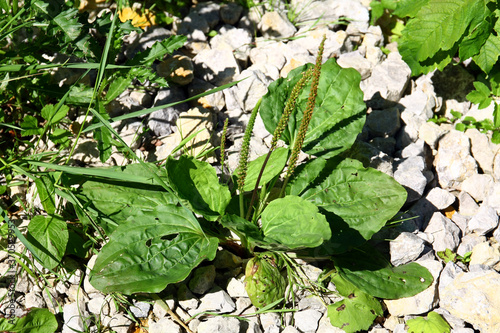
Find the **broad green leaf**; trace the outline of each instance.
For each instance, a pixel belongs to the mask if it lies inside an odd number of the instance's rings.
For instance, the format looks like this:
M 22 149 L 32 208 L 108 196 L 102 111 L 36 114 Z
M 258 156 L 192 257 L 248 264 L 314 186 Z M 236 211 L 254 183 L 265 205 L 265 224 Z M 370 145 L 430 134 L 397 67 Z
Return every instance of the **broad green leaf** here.
M 279 175 L 285 166 L 288 158 L 288 149 L 279 147 L 274 150 L 271 154 L 267 163 L 260 182 L 260 186 L 269 182 L 275 177 Z M 244 187 L 244 191 L 250 191 L 254 189 L 258 177 L 264 162 L 267 156 L 267 154 L 259 157 L 253 161 L 249 162 Z M 235 170 L 234 174 L 237 175 L 237 170 Z
M 500 54 L 500 37 L 494 34 L 491 34 L 481 48 L 479 54 L 473 57 L 474 62 L 486 73 L 489 73 L 497 62 L 498 58 Z
M 419 10 L 430 1 L 428 0 L 401 0 L 397 2 L 397 6 L 393 13 L 392 14 L 394 15 L 402 18 L 407 17 L 412 17 L 416 16 Z
M 355 332 L 362 330 L 368 330 L 375 319 L 379 316 L 383 316 L 383 310 L 379 301 L 373 297 L 365 293 L 338 275 L 334 275 L 332 280 L 337 290 L 345 299 L 327 306 L 327 314 L 330 321 L 333 326 L 338 327 L 348 333 Z
M 90 201 L 95 209 L 104 217 L 111 219 L 114 223 L 108 223 L 106 219 L 102 219 L 98 221 L 100 225 L 108 235 L 120 224 L 125 222 L 128 217 L 135 211 L 142 210 L 151 210 L 158 206 L 162 206 L 177 203 L 177 199 L 158 185 L 153 185 L 153 179 L 150 184 L 145 184 L 123 181 L 95 178 L 91 178 L 82 184 L 79 191 L 85 198 L 85 201 Z M 144 173 L 143 167 L 139 164 L 131 164 L 125 167 L 108 168 L 105 170 L 112 170 L 117 174 L 122 174 L 123 176 L 140 174 Z M 160 177 L 166 177 L 166 172 L 150 163 L 149 167 L 153 169 Z
M 22 127 L 21 134 L 23 136 L 27 136 L 39 134 L 41 133 L 42 129 L 38 127 L 38 121 L 35 117 L 28 115 L 23 118 L 23 119 L 20 125 L 21 129 Z
M 377 170 L 370 168 L 364 168 L 361 162 L 350 159 L 346 159 L 336 167 L 328 177 L 319 185 L 306 191 L 301 197 L 313 203 L 317 206 L 342 218 L 350 228 L 354 229 L 367 240 L 384 226 L 386 222 L 396 214 L 405 202 L 407 194 L 405 189 L 391 177 Z
M 470 34 L 464 37 L 464 38 L 460 43 L 459 55 L 460 59 L 465 60 L 478 54 L 491 33 L 492 31 L 492 23 L 490 19 L 487 19 L 480 22 L 474 27 L 472 28 Z
M 408 326 L 408 333 L 447 333 L 451 332 L 451 328 L 449 324 L 445 321 L 441 315 L 433 311 L 428 313 L 427 318 L 420 317 L 412 319 L 407 320 L 406 323 Z
M 33 217 L 28 226 L 27 240 L 33 245 L 37 255 L 42 260 L 41 264 L 46 268 L 51 269 L 57 266 L 60 262 L 65 253 L 68 240 L 68 232 L 66 222 L 56 217 L 46 217 L 38 215 Z
M 214 220 L 224 213 L 226 207 L 231 199 L 231 195 L 227 186 L 220 184 L 215 170 L 210 164 L 198 160 L 191 156 L 181 155 L 178 160 L 171 157 L 166 161 L 166 168 L 170 186 L 176 191 L 180 198 L 187 201 L 188 205 L 197 213 L 201 214 L 206 218 L 210 220 Z
M 55 128 L 52 133 L 49 133 L 49 138 L 53 143 L 61 145 L 63 148 L 68 146 L 70 142 L 69 138 L 72 136 L 72 132 L 62 129 L 64 128 Z
M 85 240 L 77 233 L 71 230 L 69 232 L 68 244 L 67 242 L 66 253 L 68 255 L 73 255 L 77 256 L 81 258 L 85 258 L 87 256 L 88 250 L 88 246 L 85 245 Z
M 110 235 L 110 240 L 102 249 L 91 272 L 90 281 L 95 288 L 105 293 L 118 292 L 129 295 L 135 293 L 156 293 L 162 291 L 168 284 L 180 282 L 186 278 L 194 268 L 200 264 L 204 259 L 211 260 L 215 258 L 219 239 L 205 235 L 194 214 L 185 208 L 172 205 L 157 206 L 153 211 L 140 211 L 129 217 L 126 223 L 119 225 L 115 231 Z
M 106 94 L 106 100 L 105 104 L 109 103 L 119 96 L 131 83 L 133 79 L 127 76 L 119 76 L 115 78 L 114 78 L 110 85 Z
M 55 212 L 55 190 L 54 186 L 53 179 L 48 176 L 41 176 L 35 180 L 35 182 L 40 199 L 42 205 L 45 210 L 49 215 L 53 215 Z
M 57 123 L 65 117 L 69 111 L 69 107 L 65 105 L 63 105 L 58 109 L 57 110 L 56 105 L 50 104 L 47 105 L 46 104 L 42 110 L 41 109 L 41 114 L 44 119 L 47 120 L 49 125 Z
M 417 14 L 413 19 L 409 20 L 403 32 L 402 39 L 408 42 L 412 40 L 415 52 L 414 56 L 417 61 L 423 61 L 434 56 L 440 50 L 450 50 L 462 36 L 473 19 L 479 8 L 477 0 L 429 0 L 427 4 L 421 7 Z
M 302 150 L 307 153 L 326 158 L 336 155 L 349 148 L 361 131 L 365 120 L 365 104 L 363 100 L 363 94 L 359 86 L 361 78 L 359 73 L 352 68 L 344 69 L 337 65 L 335 59 L 331 58 L 322 66 L 317 95 L 316 104 Z M 314 65 L 308 64 L 291 71 L 286 79 L 282 78 L 270 84 L 268 92 L 262 99 L 260 113 L 266 128 L 269 132 L 273 133 L 280 119 L 288 97 L 294 86 L 300 78 L 302 73 Z M 290 116 L 289 122 L 281 137 L 288 145 L 296 137 L 307 102 L 310 88 L 310 83 L 299 95 L 297 99 L 297 106 Z
M 300 195 L 303 191 L 311 186 L 319 177 L 320 173 L 324 170 L 326 165 L 327 165 L 328 161 L 322 158 L 316 158 L 305 163 L 301 165 L 297 168 L 293 178 L 288 184 L 289 194 L 294 195 Z
M 492 137 L 491 141 L 496 144 L 500 144 L 500 132 L 497 130 L 495 130 L 494 132 L 493 130 Z
M 290 195 L 283 198 L 277 199 L 273 201 L 266 207 L 261 216 L 262 230 L 265 237 L 264 241 L 273 241 L 283 245 L 291 249 L 309 248 L 318 246 L 331 237 L 331 231 L 324 215 L 321 214 L 315 205 L 297 196 Z
M 25 316 L 10 318 L 0 317 L 0 332 L 25 333 L 54 333 L 58 327 L 58 323 L 54 314 L 51 313 L 48 309 L 36 308 L 32 308 Z
M 65 41 L 70 42 L 68 41 L 73 41 L 79 36 L 82 29 L 82 24 L 78 22 L 78 10 L 75 8 L 71 8 L 60 13 L 55 17 L 54 17 L 52 21 L 57 27 L 57 29 L 53 29 L 53 34 L 55 35 L 59 33 L 59 30 L 63 32 L 65 36 Z
M 87 105 L 91 103 L 93 96 L 93 92 L 94 94 L 93 88 L 85 85 L 79 85 L 77 86 L 72 86 L 69 95 L 66 100 L 67 105 L 68 104 L 77 105 Z
M 386 299 L 395 299 L 413 296 L 421 292 L 430 286 L 433 281 L 433 277 L 429 271 L 424 267 L 416 263 L 407 264 L 394 267 L 376 250 L 369 246 L 365 245 L 360 250 L 354 250 L 332 258 L 341 276 L 366 293 L 375 297 Z
M 478 81 L 473 82 L 473 84 L 476 89 L 476 90 L 470 92 L 466 97 L 470 102 L 477 104 L 479 104 L 478 108 L 483 109 L 487 107 L 491 104 L 492 99 L 490 97 L 491 92 L 489 88 L 482 82 Z

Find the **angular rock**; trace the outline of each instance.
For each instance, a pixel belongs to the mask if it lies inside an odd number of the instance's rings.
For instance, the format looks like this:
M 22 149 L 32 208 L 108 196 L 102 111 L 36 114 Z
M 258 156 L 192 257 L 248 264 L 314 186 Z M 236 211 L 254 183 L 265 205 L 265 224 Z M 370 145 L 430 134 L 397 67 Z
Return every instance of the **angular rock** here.
M 455 263 L 451 261 L 445 264 L 445 266 L 441 272 L 439 279 L 439 293 L 443 292 L 444 288 L 446 288 L 449 284 L 453 283 L 453 281 L 457 276 L 459 274 L 464 272 L 464 269 L 463 269 Z
M 381 98 L 396 102 L 399 101 L 408 84 L 411 73 L 411 71 L 407 64 L 404 62 L 399 54 L 395 52 L 391 52 L 385 61 L 373 68 L 371 76 L 369 78 L 362 82 L 361 87 L 365 95 L 365 100 L 379 99 Z
M 276 11 L 271 12 L 267 12 L 263 15 L 259 24 L 258 23 L 258 28 L 261 32 L 263 37 L 268 38 L 278 37 L 279 38 L 286 38 L 295 35 L 296 29 L 293 24 L 289 21 L 287 17 L 280 12 Z
M 314 58 L 317 57 L 319 46 L 324 36 L 326 36 L 323 54 L 323 62 L 329 59 L 329 58 L 338 56 L 341 52 L 342 47 L 346 36 L 344 31 L 339 31 L 335 32 L 329 29 L 325 28 L 312 29 L 303 28 L 296 34 L 302 37 L 288 42 L 287 45 L 293 52 L 302 53 L 306 52 L 313 56 Z M 289 58 L 289 56 L 285 55 Z
M 448 132 L 444 127 L 432 122 L 424 122 L 420 127 L 418 131 L 418 137 L 426 142 L 431 148 L 436 149 L 437 143 L 441 138 L 443 136 Z
M 157 65 L 156 70 L 158 75 L 167 78 L 171 81 L 177 84 L 182 85 L 187 85 L 193 80 L 194 74 L 193 75 L 194 68 L 193 64 L 190 58 L 186 56 L 180 55 L 174 55 L 161 62 Z
M 308 310 L 303 310 L 295 312 L 294 316 L 296 328 L 302 332 L 316 332 L 318 325 L 319 321 L 323 315 L 321 312 L 313 309 L 306 309 Z
M 500 262 L 500 245 L 496 243 L 492 244 L 488 242 L 483 242 L 474 246 L 472 251 L 471 260 L 469 263 L 470 266 L 475 265 L 481 265 L 494 268 L 493 267 Z
M 441 262 L 434 260 L 423 260 L 418 262 L 419 264 L 427 268 L 432 275 L 434 279 L 433 283 L 425 290 L 415 296 L 393 300 L 384 300 L 389 312 L 393 316 L 413 315 L 425 313 L 433 309 L 439 302 L 437 291 L 439 276 L 443 268 Z
M 122 314 L 117 314 L 111 317 L 105 316 L 102 322 L 103 325 L 111 328 L 114 332 L 119 333 L 127 333 L 132 322 L 129 318 Z
M 237 318 L 227 317 L 214 317 L 200 323 L 198 327 L 198 333 L 208 333 L 219 332 L 236 333 L 240 333 L 240 322 Z
M 63 315 L 64 325 L 62 331 L 63 333 L 67 333 L 76 331 L 79 332 L 84 331 L 84 327 L 90 325 L 90 319 L 89 315 L 84 306 L 79 305 L 79 304 L 75 302 L 64 305 L 63 310 Z
M 455 251 L 459 244 L 461 231 L 452 221 L 440 213 L 436 211 L 433 215 L 428 225 L 424 231 L 429 236 L 432 241 L 433 238 L 432 245 L 434 251 L 444 251 L 449 248 L 451 251 Z
M 489 191 L 493 184 L 494 180 L 492 176 L 488 174 L 474 174 L 463 181 L 461 189 L 469 194 L 474 198 L 476 202 L 480 202 L 485 200 L 489 193 Z
M 260 315 L 260 319 L 262 328 L 264 329 L 264 333 L 279 333 L 280 331 L 281 320 L 280 315 L 276 313 L 268 312 L 269 313 L 264 313 Z
M 187 310 L 196 309 L 198 306 L 199 302 L 198 300 L 192 293 L 185 284 L 181 284 L 178 289 L 177 294 L 177 299 L 179 304 L 183 309 Z
M 207 1 L 205 2 L 200 2 L 193 8 L 192 12 L 196 13 L 208 23 L 209 28 L 213 28 L 219 23 L 220 17 L 220 4 L 216 2 L 212 1 Z
M 477 167 L 476 162 L 470 154 L 470 140 L 464 133 L 454 130 L 453 130 L 442 137 L 439 143 L 438 151 L 434 163 L 438 177 L 439 183 L 443 189 L 450 188 L 460 190 L 463 181 L 477 172 Z
M 474 247 L 475 246 L 486 241 L 486 237 L 479 235 L 475 233 L 470 233 L 465 235 L 465 236 L 461 238 L 461 242 L 459 246 L 456 251 L 458 255 L 463 256 L 467 253 L 472 251 Z
M 453 315 L 466 321 L 482 332 L 500 332 L 500 297 L 498 297 L 498 291 L 500 287 L 500 274 L 494 271 L 487 271 L 465 272 L 459 273 L 452 282 L 444 288 L 440 294 L 440 306 L 448 311 Z
M 206 109 L 211 109 L 217 112 L 222 110 L 225 106 L 224 96 L 222 90 L 202 97 L 195 101 L 190 102 L 192 107 L 198 107 L 200 106 Z M 195 96 L 216 88 L 217 87 L 210 83 L 197 78 L 194 78 L 192 82 L 188 86 L 188 91 L 189 97 Z
M 243 9 L 243 7 L 236 3 L 230 2 L 229 3 L 225 3 L 221 5 L 220 10 L 220 17 L 223 22 L 230 25 L 233 25 L 238 22 L 242 13 Z
M 427 184 L 427 179 L 424 173 L 426 168 L 425 165 L 425 159 L 420 156 L 414 156 L 405 159 L 398 164 L 394 176 L 395 180 L 405 187 L 408 193 L 407 202 L 412 202 L 417 200 L 421 197 L 424 192 L 425 188 Z
M 428 95 L 421 90 L 414 90 L 411 94 L 404 97 L 400 99 L 399 103 L 405 107 L 405 112 L 410 112 L 415 115 L 423 118 L 426 120 L 430 119 L 434 115 L 433 111 L 436 105 L 435 98 Z
M 157 161 L 168 157 L 174 149 L 180 144 L 182 140 L 193 134 L 197 133 L 191 140 L 187 142 L 181 151 L 188 151 L 195 156 L 205 150 L 211 148 L 210 140 L 215 118 L 214 113 L 206 109 L 195 107 L 181 114 L 177 121 L 177 130 L 174 134 L 162 139 L 161 141 L 163 145 L 157 148 L 155 153 Z
M 397 266 L 411 262 L 417 259 L 424 250 L 425 241 L 419 237 L 412 233 L 406 232 L 402 232 L 401 234 L 389 243 L 390 248 L 390 252 L 391 262 L 394 266 Z
M 273 65 L 281 70 L 285 64 L 287 60 L 286 55 L 291 52 L 290 48 L 284 43 L 280 41 L 269 41 L 260 37 L 258 37 L 255 42 L 256 46 L 250 50 L 250 54 L 249 56 L 252 63 L 255 64 L 264 63 Z
M 211 48 L 219 50 L 226 49 L 231 51 L 236 59 L 246 64 L 249 54 L 250 50 L 250 46 L 252 42 L 252 37 L 247 30 L 226 25 L 219 29 L 219 33 L 210 40 L 210 44 Z
M 209 265 L 207 266 L 199 267 L 194 271 L 191 279 L 189 282 L 189 289 L 193 292 L 199 294 L 203 294 L 207 291 L 213 287 L 216 273 L 214 265 Z
M 459 210 L 460 214 L 467 217 L 468 216 L 472 216 L 476 214 L 479 208 L 479 206 L 473 198 L 466 192 L 461 191 L 458 197 L 459 203 Z
M 467 228 L 470 232 L 474 232 L 480 235 L 485 235 L 496 228 L 499 224 L 499 218 L 494 208 L 492 208 L 483 204 L 479 208 L 476 214 L 472 217 L 467 226 Z
M 181 333 L 182 331 L 181 327 L 172 320 L 168 318 L 161 318 L 159 321 L 155 322 L 150 322 L 148 329 L 148 333 L 162 333 L 166 332 L 171 333 Z
M 399 130 L 401 126 L 400 121 L 400 116 L 399 109 L 395 107 L 389 109 L 383 110 L 373 110 L 367 117 L 366 121 L 366 125 L 369 129 L 372 136 L 379 137 L 388 137 L 392 136 Z
M 246 292 L 244 282 L 245 276 L 243 275 L 235 279 L 234 277 L 230 279 L 226 289 L 228 293 L 232 298 L 243 297 L 248 297 L 248 296 Z
M 213 290 L 206 294 L 200 299 L 201 303 L 196 312 L 211 311 L 223 313 L 230 313 L 236 309 L 236 305 L 229 295 L 228 295 L 226 291 L 222 290 L 213 289 Z
M 164 136 L 172 133 L 173 129 L 172 129 L 180 113 L 188 110 L 189 106 L 185 103 L 181 103 L 174 106 L 167 107 L 163 109 L 155 111 L 148 116 L 148 127 L 158 136 Z M 158 106 L 181 101 L 187 99 L 184 91 L 179 88 L 169 87 L 171 88 L 159 90 L 154 101 L 153 106 Z
M 433 205 L 435 206 L 437 210 L 442 210 L 449 207 L 451 205 L 455 202 L 456 198 L 454 195 L 449 192 L 438 187 L 434 187 L 436 188 L 431 189 L 425 198 L 427 200 Z
M 498 149 L 497 145 L 492 143 L 487 134 L 483 133 L 476 129 L 468 129 L 464 132 L 469 138 L 471 142 L 471 149 L 472 155 L 484 173 L 492 175 L 493 174 L 495 153 Z
M 28 308 L 44 308 L 45 306 L 45 302 L 43 297 L 40 292 L 31 291 L 25 295 L 25 307 Z
M 111 310 L 111 309 L 115 309 L 114 305 L 111 305 L 109 301 L 109 300 L 104 299 L 106 298 L 102 296 L 99 297 L 91 298 L 87 304 L 87 308 L 90 313 L 97 315 L 110 316 L 112 315 Z
M 137 318 L 147 318 L 151 309 L 151 304 L 150 304 L 146 302 L 134 302 L 134 304 L 133 305 L 129 307 L 130 312 Z
M 193 59 L 195 71 L 195 76 L 196 76 L 217 86 L 220 86 L 232 82 L 237 75 L 240 74 L 240 68 L 231 50 L 225 49 L 205 49 L 198 53 Z
M 205 42 L 207 39 L 206 35 L 210 30 L 210 26 L 207 20 L 203 16 L 198 13 L 194 11 L 190 11 L 190 12 L 182 21 L 177 27 L 177 34 L 186 36 L 189 42 Z

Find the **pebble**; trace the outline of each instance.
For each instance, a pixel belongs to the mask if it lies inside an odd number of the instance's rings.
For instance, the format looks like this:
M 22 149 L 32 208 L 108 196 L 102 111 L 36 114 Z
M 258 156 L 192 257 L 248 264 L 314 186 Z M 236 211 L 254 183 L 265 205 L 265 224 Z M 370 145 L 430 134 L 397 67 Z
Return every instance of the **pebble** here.
M 425 246 L 425 241 L 416 235 L 412 233 L 407 232 L 403 232 L 393 240 L 389 242 L 390 250 L 391 263 L 395 266 L 397 266 L 411 262 L 416 260 L 424 250 Z
M 485 205 L 481 205 L 477 211 L 477 212 L 470 220 L 467 225 L 467 229 L 471 232 L 474 232 L 480 235 L 485 235 L 496 228 L 499 224 L 499 219 L 495 209 Z
M 455 251 L 459 244 L 461 231 L 456 224 L 439 212 L 435 212 L 432 217 L 424 231 L 429 237 L 431 240 L 434 251 L 444 251 L 449 248 L 451 251 Z
M 240 322 L 237 318 L 225 317 L 213 317 L 215 318 L 210 318 L 205 321 L 200 323 L 198 327 L 198 333 L 211 333 L 215 332 L 240 333 Z
M 215 288 L 203 296 L 200 300 L 201 301 L 200 305 L 196 310 L 197 312 L 210 311 L 224 313 L 230 313 L 236 309 L 236 305 L 227 292 L 219 288 Z

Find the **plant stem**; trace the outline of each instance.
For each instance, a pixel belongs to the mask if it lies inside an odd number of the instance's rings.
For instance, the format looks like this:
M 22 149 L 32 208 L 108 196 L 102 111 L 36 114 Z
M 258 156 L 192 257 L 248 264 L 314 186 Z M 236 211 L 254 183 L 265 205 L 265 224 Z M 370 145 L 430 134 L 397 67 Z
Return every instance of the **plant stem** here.
M 172 318 L 175 321 L 180 325 L 189 333 L 193 333 L 190 329 L 178 315 L 174 312 L 171 309 L 166 302 L 165 302 L 155 293 L 152 294 L 152 296 L 156 301 Z

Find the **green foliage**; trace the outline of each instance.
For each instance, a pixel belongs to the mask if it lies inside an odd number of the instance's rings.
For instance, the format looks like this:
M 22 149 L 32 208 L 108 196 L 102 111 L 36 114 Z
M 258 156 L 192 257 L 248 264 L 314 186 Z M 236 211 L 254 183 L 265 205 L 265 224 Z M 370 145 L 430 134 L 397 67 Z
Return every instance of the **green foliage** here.
M 0 317 L 0 331 L 4 332 L 21 333 L 54 333 L 58 327 L 58 323 L 55 316 L 48 309 L 32 308 L 25 316 L 21 317 L 8 318 Z
M 459 261 L 465 264 L 469 262 L 470 262 L 472 253 L 472 251 L 468 252 L 462 256 L 459 255 L 451 250 L 447 248 L 445 251 L 439 251 L 435 254 L 440 258 L 446 263 L 451 262 L 455 262 Z
M 428 313 L 427 318 L 420 317 L 418 318 L 410 319 L 406 322 L 408 326 L 408 333 L 450 333 L 451 329 L 450 325 L 444 320 L 442 316 L 437 313 L 433 311 Z
M 33 217 L 28 226 L 28 233 L 26 238 L 34 247 L 36 254 L 42 261 L 41 263 L 47 268 L 51 269 L 57 266 L 60 262 L 65 253 L 67 243 L 69 238 L 66 222 L 58 217 L 44 217 L 40 215 Z
M 332 325 L 338 327 L 348 333 L 355 332 L 362 330 L 368 330 L 376 318 L 383 315 L 383 311 L 382 306 L 378 300 L 362 291 L 352 284 L 338 275 L 334 275 L 332 279 L 339 293 L 345 296 L 344 299 L 335 303 L 328 305 L 327 312 L 328 317 Z
M 217 249 L 218 242 L 217 238 L 207 236 L 192 212 L 185 208 L 170 204 L 159 206 L 154 209 L 138 211 L 121 224 L 111 233 L 109 242 L 102 248 L 91 274 L 90 281 L 94 287 L 106 293 L 117 292 L 128 294 L 141 292 L 156 293 L 164 289 L 168 284 L 179 282 L 185 279 L 189 274 L 201 261 L 214 259 Z

